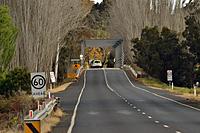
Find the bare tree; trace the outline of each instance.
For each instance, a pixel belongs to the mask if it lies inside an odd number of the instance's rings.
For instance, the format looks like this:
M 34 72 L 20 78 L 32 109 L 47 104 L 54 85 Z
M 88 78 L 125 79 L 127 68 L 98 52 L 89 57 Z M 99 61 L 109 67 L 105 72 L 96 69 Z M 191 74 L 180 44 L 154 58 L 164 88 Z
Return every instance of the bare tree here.
M 179 32 L 183 31 L 185 27 L 185 23 L 184 18 L 186 15 L 185 11 L 182 8 L 184 4 L 184 1 L 180 0 L 113 0 L 112 6 L 111 9 L 111 19 L 110 30 L 114 36 L 119 37 L 117 36 L 122 37 L 125 41 L 125 53 L 128 53 L 128 56 L 129 60 L 132 60 L 132 56 L 131 51 L 132 46 L 130 45 L 131 39 L 137 37 L 141 34 L 141 30 L 146 26 L 157 26 L 161 28 L 161 27 L 165 26 L 170 28 Z
M 17 41 L 17 45 L 15 55 L 11 65 L 12 67 L 21 66 L 26 67 L 30 71 L 51 71 L 53 62 L 55 59 L 56 55 L 59 56 L 59 52 L 60 48 L 64 42 L 63 40 L 69 31 L 77 27 L 85 16 L 86 16 L 89 11 L 89 8 L 85 8 L 83 1 L 87 0 L 0 0 L 0 4 L 7 4 L 11 9 L 11 13 L 19 30 L 19 35 Z

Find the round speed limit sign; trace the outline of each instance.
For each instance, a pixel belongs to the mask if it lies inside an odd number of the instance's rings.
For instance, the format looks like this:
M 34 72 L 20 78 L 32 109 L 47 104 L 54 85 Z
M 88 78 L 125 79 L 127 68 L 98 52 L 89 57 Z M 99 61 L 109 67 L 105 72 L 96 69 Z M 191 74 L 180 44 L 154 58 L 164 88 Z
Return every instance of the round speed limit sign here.
M 36 89 L 42 89 L 46 84 L 46 82 L 45 77 L 44 77 L 41 75 L 35 75 L 34 77 L 33 75 L 31 82 L 32 86 Z

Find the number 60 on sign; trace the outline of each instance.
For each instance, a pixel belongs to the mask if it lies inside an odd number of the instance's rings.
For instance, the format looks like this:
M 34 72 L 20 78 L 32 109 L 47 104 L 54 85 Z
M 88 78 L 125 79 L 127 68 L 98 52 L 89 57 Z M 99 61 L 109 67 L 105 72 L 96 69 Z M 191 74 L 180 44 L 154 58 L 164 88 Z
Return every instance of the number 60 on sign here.
M 35 98 L 43 97 L 45 96 L 46 88 L 46 83 L 45 72 L 42 72 L 38 73 L 31 73 L 31 82 L 32 96 Z

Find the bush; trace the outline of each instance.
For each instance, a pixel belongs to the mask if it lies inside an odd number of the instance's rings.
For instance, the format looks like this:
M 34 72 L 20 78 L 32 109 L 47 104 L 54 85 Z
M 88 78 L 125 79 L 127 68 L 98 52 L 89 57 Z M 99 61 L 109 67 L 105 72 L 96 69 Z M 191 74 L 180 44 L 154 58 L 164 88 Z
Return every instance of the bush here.
M 36 100 L 35 100 L 31 97 L 27 96 L 26 94 L 20 93 L 20 95 L 15 96 L 7 98 L 3 97 L 0 96 L 0 131 L 9 128 L 13 128 L 17 127 L 17 124 L 22 124 L 25 116 L 29 113 L 28 112 L 30 109 L 35 110 L 37 108 L 37 104 Z
M 186 46 L 181 43 L 179 41 L 177 33 L 169 29 L 164 27 L 160 33 L 157 26 L 152 28 L 146 27 L 142 32 L 140 40 L 139 38 L 132 40 L 133 45 L 134 43 L 133 49 L 135 56 L 137 60 L 137 64 L 145 70 L 149 75 L 162 81 L 166 83 L 167 83 L 167 70 L 173 70 L 173 81 L 175 85 L 180 86 L 188 87 L 192 87 L 193 83 L 193 77 L 194 59 L 191 53 L 189 53 Z
M 14 70 L 7 72 L 2 73 L 0 77 L 0 95 L 5 95 L 7 96 L 15 94 L 13 93 L 15 92 L 22 91 L 26 91 L 26 92 L 30 93 L 30 86 L 31 88 L 30 79 L 30 75 L 27 71 L 26 69 L 16 68 Z

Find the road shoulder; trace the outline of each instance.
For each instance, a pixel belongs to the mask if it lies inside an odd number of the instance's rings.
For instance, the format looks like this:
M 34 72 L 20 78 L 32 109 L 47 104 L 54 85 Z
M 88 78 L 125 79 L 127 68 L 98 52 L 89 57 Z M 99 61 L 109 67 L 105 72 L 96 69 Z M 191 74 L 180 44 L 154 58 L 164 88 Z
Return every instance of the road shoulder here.
M 143 88 L 144 88 L 149 91 L 157 94 L 174 100 L 180 102 L 184 104 L 189 105 L 193 107 L 198 108 L 200 109 L 200 99 L 188 94 L 189 95 L 183 94 L 185 95 L 175 93 L 175 92 L 165 89 L 156 87 L 151 87 L 153 86 L 146 85 L 142 83 L 137 79 L 134 76 L 131 72 L 132 71 L 126 70 L 124 71 L 128 74 L 127 75 L 131 81 L 132 82 L 137 86 Z

